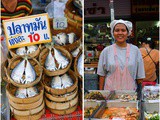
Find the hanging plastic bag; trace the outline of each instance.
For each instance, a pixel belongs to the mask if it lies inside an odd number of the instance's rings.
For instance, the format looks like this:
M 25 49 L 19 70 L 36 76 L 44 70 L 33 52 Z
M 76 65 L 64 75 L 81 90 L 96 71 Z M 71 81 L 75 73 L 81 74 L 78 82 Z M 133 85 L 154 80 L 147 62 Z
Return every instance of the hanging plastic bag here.
M 51 3 L 50 3 L 46 6 L 45 11 L 49 14 L 49 18 L 53 18 L 64 17 L 64 13 L 65 5 L 66 2 L 60 2 L 59 0 L 53 1 L 55 0 L 52 0 Z

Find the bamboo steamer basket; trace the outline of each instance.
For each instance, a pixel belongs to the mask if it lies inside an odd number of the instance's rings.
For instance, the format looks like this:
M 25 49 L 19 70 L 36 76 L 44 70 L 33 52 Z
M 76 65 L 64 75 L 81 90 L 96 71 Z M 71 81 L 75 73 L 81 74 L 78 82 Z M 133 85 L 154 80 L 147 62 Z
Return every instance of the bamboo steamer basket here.
M 9 60 L 7 59 L 2 65 L 1 73 L 2 77 L 2 78 L 5 82 L 10 83 L 10 82 L 7 77 L 6 72 L 7 74 L 7 68 L 9 64 Z
M 72 32 L 76 34 L 77 38 L 77 39 L 74 43 L 65 45 L 62 46 L 65 48 L 69 51 L 71 51 L 77 48 L 80 44 L 82 40 L 82 29 L 74 29 L 76 28 L 69 25 L 68 26 L 66 29 L 57 30 L 53 29 L 51 29 L 52 35 L 56 35 L 60 33 L 66 33 L 67 34 Z
M 38 49 L 34 52 L 30 54 L 27 55 L 34 58 L 37 58 L 39 56 L 41 48 L 41 45 L 38 45 Z M 10 49 L 9 51 L 12 57 L 21 56 L 16 54 L 16 50 L 17 48 L 13 49 Z M 22 56 L 23 56 L 23 55 L 22 54 Z
M 49 49 L 46 48 L 42 50 L 42 52 L 40 54 L 39 59 L 40 63 L 43 67 L 44 71 L 45 74 L 49 76 L 55 76 L 63 74 L 67 72 L 70 68 L 72 61 L 72 57 L 70 53 L 65 49 L 62 47 L 58 46 L 54 46 L 54 48 L 60 51 L 63 55 L 69 59 L 69 63 L 67 67 L 59 70 L 54 71 L 50 71 L 45 68 L 45 61 L 47 57 L 47 56 L 49 53 Z M 58 64 L 56 60 L 55 60 L 57 64 Z
M 43 78 L 43 82 L 45 90 L 49 93 L 53 95 L 61 95 L 69 93 L 73 91 L 77 88 L 78 84 L 78 78 L 77 77 L 72 70 L 70 70 L 67 72 L 68 74 L 74 82 L 73 85 L 64 89 L 55 89 L 51 88 L 51 83 L 52 77 L 51 77 L 44 75 Z
M 18 110 L 12 106 L 10 104 L 10 106 L 12 113 L 20 116 L 28 116 L 33 115 L 38 113 L 44 109 L 45 105 L 44 100 L 43 103 L 39 106 L 36 108 L 28 110 Z
M 37 94 L 37 95 L 33 97 L 23 98 L 17 98 L 15 95 L 15 93 L 17 89 L 18 88 L 10 83 L 9 82 L 6 86 L 6 92 L 8 99 L 15 103 L 20 104 L 31 104 L 36 102 L 40 100 L 39 99 L 43 98 L 44 90 L 44 89 L 43 85 L 40 81 L 36 86 L 39 92 L 39 94 Z
M 39 120 L 44 113 L 45 113 L 45 109 L 43 109 L 43 110 L 36 114 L 27 116 L 20 116 L 15 114 L 13 115 L 15 119 L 20 120 Z
M 73 0 L 68 0 L 66 4 L 66 7 L 64 11 L 67 18 L 68 19 L 70 20 L 68 20 L 69 24 L 70 24 L 75 27 L 82 27 L 82 17 L 76 13 L 78 13 L 78 12 L 77 8 L 73 5 Z M 75 11 L 75 13 L 72 12 Z M 72 21 L 74 22 L 69 22 Z
M 82 80 L 82 77 L 79 73 L 77 68 L 78 62 L 79 57 L 82 55 L 82 51 L 81 50 L 75 59 L 74 62 L 74 70 L 76 75 L 78 76 L 79 80 L 83 81 Z
M 70 95 L 64 95 L 62 96 L 58 95 L 60 96 L 56 95 L 52 95 L 46 92 L 45 93 L 46 98 L 47 98 L 52 101 L 55 102 L 63 102 L 71 100 L 74 98 L 75 98 L 76 94 L 77 96 L 78 91 L 78 87 L 72 92 L 68 94 Z
M 52 109 L 61 110 L 67 109 L 72 107 L 76 105 L 78 102 L 78 94 L 76 97 L 69 101 L 68 101 L 61 103 L 51 101 L 46 98 L 45 101 L 47 107 Z
M 2 79 L 3 80 L 8 83 L 10 83 L 10 82 L 7 77 L 7 74 L 6 76 L 8 66 L 12 58 L 9 52 L 7 54 L 7 60 L 6 58 L 5 62 L 2 63 L 1 73 Z
M 39 100 L 33 103 L 23 104 L 25 103 L 19 104 L 18 102 L 18 104 L 13 102 L 10 98 L 9 100 L 9 103 L 12 107 L 17 109 L 18 110 L 28 110 L 36 108 L 41 105 L 43 101 L 43 97 L 42 96 Z
M 49 109 L 52 113 L 60 115 L 64 115 L 69 114 L 73 112 L 77 109 L 77 103 L 76 105 L 70 108 L 63 110 L 50 109 L 49 107 Z
M 43 70 L 39 62 L 34 58 L 32 58 L 28 57 L 28 61 L 30 62 L 34 69 L 36 74 L 36 80 L 35 80 L 32 82 L 27 84 L 23 84 L 15 82 L 10 76 L 11 75 L 11 71 L 17 66 L 19 62 L 23 60 L 23 57 L 26 57 L 24 56 L 17 56 L 15 57 L 11 60 L 7 70 L 7 74 L 6 74 L 10 82 L 14 85 L 18 87 L 26 88 L 29 87 L 33 86 L 38 83 L 41 79 L 42 74 L 42 70 Z

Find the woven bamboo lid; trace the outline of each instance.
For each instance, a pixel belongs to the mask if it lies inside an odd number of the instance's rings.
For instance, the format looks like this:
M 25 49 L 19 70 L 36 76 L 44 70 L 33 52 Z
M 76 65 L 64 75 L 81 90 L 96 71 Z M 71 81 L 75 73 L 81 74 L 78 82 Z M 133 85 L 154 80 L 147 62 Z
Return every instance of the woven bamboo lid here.
M 49 93 L 55 95 L 61 95 L 69 93 L 73 91 L 77 88 L 78 82 L 78 78 L 77 77 L 72 70 L 69 70 L 67 73 L 71 78 L 73 81 L 74 82 L 72 86 L 70 87 L 68 87 L 64 89 L 54 89 L 50 87 L 51 85 L 51 83 L 52 77 L 51 77 L 44 75 L 42 79 L 43 79 L 43 82 L 45 90 Z
M 60 103 L 51 101 L 46 98 L 45 101 L 47 107 L 52 109 L 61 110 L 67 109 L 72 107 L 78 103 L 78 94 L 76 97 L 71 100 L 64 102 Z
M 24 59 L 25 58 L 22 58 L 26 56 L 17 56 L 12 59 L 11 60 L 7 70 L 7 74 L 6 74 L 10 82 L 14 85 L 18 87 L 20 87 L 24 88 L 33 86 L 38 83 L 41 79 L 43 69 L 42 68 L 39 62 L 34 58 L 28 57 L 28 61 L 30 62 L 34 69 L 36 74 L 36 80 L 35 80 L 32 82 L 27 84 L 23 84 L 15 82 L 10 76 L 12 71 L 18 64 L 18 63 Z
M 78 90 L 78 86 L 73 92 L 69 93 L 66 94 L 61 96 L 62 95 L 52 95 L 46 92 L 45 93 L 46 98 L 47 98 L 52 101 L 55 102 L 62 102 L 72 100 L 74 97 L 75 99 L 76 94 L 77 96 Z
M 44 72 L 46 75 L 51 76 L 55 76 L 60 75 L 66 73 L 69 69 L 71 65 L 72 61 L 72 57 L 70 53 L 64 48 L 59 46 L 54 46 L 54 48 L 60 51 L 65 57 L 69 59 L 69 63 L 67 67 L 65 68 L 54 71 L 50 71 L 45 68 L 45 63 L 47 56 L 49 53 L 49 49 L 45 48 L 44 48 L 40 54 L 39 59 L 40 64 L 43 66 Z M 56 63 L 58 64 L 57 61 Z
M 43 98 L 44 88 L 42 83 L 40 81 L 36 86 L 39 92 L 39 94 L 37 94 L 37 95 L 33 97 L 23 98 L 17 98 L 15 95 L 15 93 L 18 88 L 13 85 L 9 83 L 6 85 L 6 93 L 9 100 L 13 100 L 11 101 L 18 104 L 18 103 L 21 104 L 19 103 L 26 104 L 31 104 L 36 102 L 39 101 L 40 98 Z

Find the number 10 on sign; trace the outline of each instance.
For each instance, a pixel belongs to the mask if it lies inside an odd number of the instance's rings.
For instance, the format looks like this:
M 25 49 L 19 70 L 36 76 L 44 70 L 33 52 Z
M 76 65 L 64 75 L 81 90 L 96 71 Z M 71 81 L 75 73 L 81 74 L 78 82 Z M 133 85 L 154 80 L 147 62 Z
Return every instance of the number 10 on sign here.
M 56 29 L 63 29 L 67 28 L 67 18 L 63 17 L 64 18 L 54 18 L 53 23 L 53 28 Z

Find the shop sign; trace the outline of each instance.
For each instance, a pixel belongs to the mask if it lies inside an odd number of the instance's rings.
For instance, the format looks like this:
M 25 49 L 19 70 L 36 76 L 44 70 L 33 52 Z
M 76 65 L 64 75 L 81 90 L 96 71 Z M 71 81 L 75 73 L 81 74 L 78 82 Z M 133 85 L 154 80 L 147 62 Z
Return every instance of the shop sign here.
M 17 18 L 6 20 L 3 21 L 4 30 L 6 38 L 6 40 L 8 48 L 9 49 L 20 47 L 27 46 L 35 44 L 37 44 L 51 42 L 51 34 L 50 30 L 48 14 L 44 13 L 45 14 L 41 14 L 29 16 L 25 17 Z
M 60 18 L 54 18 L 53 23 L 53 28 L 56 29 L 63 29 L 67 28 L 68 24 L 67 23 L 67 18 L 66 17 L 62 17 Z
M 158 14 L 159 12 L 159 4 L 158 0 L 151 0 L 153 1 L 149 0 L 142 1 L 136 0 L 132 0 L 131 3 L 132 1 L 131 5 L 132 3 L 132 14 Z

